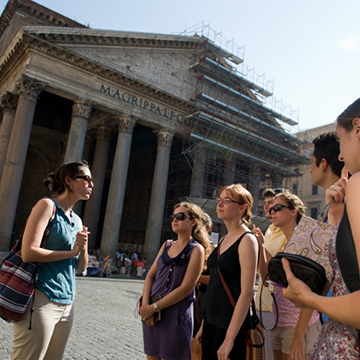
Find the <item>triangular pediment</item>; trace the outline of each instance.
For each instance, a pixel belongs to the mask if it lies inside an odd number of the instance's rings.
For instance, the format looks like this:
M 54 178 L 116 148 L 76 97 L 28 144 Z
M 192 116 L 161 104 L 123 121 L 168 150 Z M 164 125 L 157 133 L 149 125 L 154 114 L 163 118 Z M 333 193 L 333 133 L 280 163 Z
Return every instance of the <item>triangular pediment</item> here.
M 68 53 L 68 58 L 73 58 L 74 54 L 81 56 L 81 61 L 73 61 L 74 64 L 79 66 L 87 62 L 94 64 L 99 68 L 97 73 L 105 75 L 109 69 L 171 95 L 186 102 L 191 100 L 191 96 L 194 94 L 195 74 L 188 69 L 198 56 L 201 43 L 201 39 L 196 37 L 143 33 L 86 29 L 75 29 L 44 27 L 22 27 L 25 33 L 38 40 L 37 48 L 43 49 L 48 48 L 47 52 L 58 53 L 56 49 L 52 49 L 50 43 Z M 35 41 L 30 42 L 35 46 Z

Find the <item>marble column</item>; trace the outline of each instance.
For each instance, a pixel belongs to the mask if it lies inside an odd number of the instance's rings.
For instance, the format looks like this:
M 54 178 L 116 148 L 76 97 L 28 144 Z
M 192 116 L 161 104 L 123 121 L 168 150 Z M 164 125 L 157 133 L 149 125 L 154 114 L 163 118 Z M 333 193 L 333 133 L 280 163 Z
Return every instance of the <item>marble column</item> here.
M 45 84 L 37 81 L 26 76 L 22 75 L 21 79 L 16 82 L 16 87 L 20 94 L 16 111 L 7 153 L 0 186 L 0 251 L 5 251 L 9 249 L 12 231 L 18 200 L 29 142 L 35 109 L 38 97 L 41 92 L 44 88 Z
M 254 164 L 250 166 L 249 173 L 248 189 L 251 194 L 252 194 L 253 198 L 253 203 L 252 214 L 257 215 L 258 204 L 259 198 L 260 185 L 261 167 Z
M 0 102 L 0 106 L 2 110 L 3 116 L 0 131 L 0 180 L 1 180 L 7 152 L 11 133 L 13 126 L 15 116 L 15 112 L 18 101 L 19 96 L 13 94 L 7 91 L 2 97 Z
M 119 237 L 121 220 L 123 208 L 128 170 L 132 138 L 133 130 L 136 124 L 136 122 L 130 116 L 123 114 L 118 117 L 119 127 L 117 143 L 111 177 L 108 197 L 103 228 L 100 251 L 102 257 L 109 255 L 114 256 L 116 251 Z
M 64 160 L 64 162 L 77 161 L 81 161 L 82 157 L 86 134 L 86 131 L 89 117 L 91 113 L 93 105 L 92 103 L 86 100 L 78 98 L 74 102 L 72 109 L 72 116 L 71 123 Z
M 157 153 L 151 192 L 150 202 L 148 215 L 144 249 L 144 254 L 149 264 L 151 264 L 154 260 L 160 247 L 161 233 L 163 222 L 166 194 L 169 166 L 171 146 L 174 134 L 172 131 L 162 129 L 157 131 L 156 131 L 158 142 Z
M 94 250 L 98 230 L 98 226 L 100 214 L 106 171 L 112 130 L 105 126 L 101 126 L 97 127 L 96 142 L 93 163 L 91 168 L 92 176 L 94 180 L 94 186 L 92 194 L 89 200 L 86 201 L 83 222 L 88 228 L 90 232 L 89 239 L 89 249 Z
M 193 162 L 191 182 L 190 191 L 190 196 L 202 198 L 203 194 L 205 174 L 205 165 L 206 165 L 205 146 L 201 145 L 197 147 L 195 154 Z

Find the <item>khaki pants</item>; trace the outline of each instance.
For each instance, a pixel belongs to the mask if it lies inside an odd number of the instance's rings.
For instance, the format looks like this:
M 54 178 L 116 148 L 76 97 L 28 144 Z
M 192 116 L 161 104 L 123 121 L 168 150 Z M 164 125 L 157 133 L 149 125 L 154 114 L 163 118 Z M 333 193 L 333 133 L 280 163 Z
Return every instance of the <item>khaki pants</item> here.
M 35 298 L 34 311 L 32 317 L 32 329 L 28 330 L 29 325 L 30 309 L 32 301 L 31 300 L 22 320 L 14 324 L 14 334 L 13 349 L 11 357 L 12 360 L 31 360 L 36 359 L 61 360 L 63 355 L 73 322 L 74 311 L 73 304 L 62 304 L 51 301 L 41 290 L 35 290 Z

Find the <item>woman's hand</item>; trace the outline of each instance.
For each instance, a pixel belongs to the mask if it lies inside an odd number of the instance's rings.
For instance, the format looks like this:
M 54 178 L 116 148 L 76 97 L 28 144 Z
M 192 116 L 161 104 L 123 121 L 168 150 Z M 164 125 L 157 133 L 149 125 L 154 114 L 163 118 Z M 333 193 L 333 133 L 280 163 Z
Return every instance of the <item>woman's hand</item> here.
M 300 360 L 304 359 L 305 353 L 305 338 L 299 334 L 298 334 L 295 332 L 293 340 L 291 347 L 290 360 Z
M 75 243 L 73 249 L 73 250 L 75 254 L 74 256 L 77 256 L 81 251 L 86 249 L 88 244 L 88 234 L 90 234 L 85 226 L 84 225 L 82 230 L 76 234 Z
M 200 327 L 195 337 L 196 341 L 199 346 L 202 346 L 202 342 L 203 326 L 204 321 L 203 319 Z
M 264 236 L 260 229 L 261 228 L 259 228 L 254 225 L 253 226 L 252 232 L 254 233 L 254 234 L 260 246 L 263 246 L 264 244 Z
M 229 355 L 234 345 L 234 341 L 227 338 L 225 338 L 225 339 L 221 346 L 220 347 L 217 352 L 218 360 L 227 360 L 229 359 Z
M 147 325 L 151 326 L 155 325 L 154 318 L 154 307 L 151 303 L 151 305 L 142 305 L 139 310 L 143 323 L 144 321 Z
M 348 170 L 345 164 L 340 175 L 343 176 L 333 185 L 328 189 L 326 191 L 326 202 L 328 205 L 331 200 L 334 200 L 334 202 L 331 206 L 328 212 L 328 221 L 332 226 L 337 226 L 341 219 L 343 215 L 344 211 L 344 203 L 345 191 L 348 181 Z

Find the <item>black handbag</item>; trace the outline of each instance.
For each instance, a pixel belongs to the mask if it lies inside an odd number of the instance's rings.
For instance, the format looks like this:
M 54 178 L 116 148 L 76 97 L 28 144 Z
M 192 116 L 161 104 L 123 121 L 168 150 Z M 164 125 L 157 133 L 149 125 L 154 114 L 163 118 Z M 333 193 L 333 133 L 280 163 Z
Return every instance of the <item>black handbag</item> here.
M 286 287 L 288 286 L 288 284 L 281 260 L 282 258 L 286 258 L 290 262 L 292 273 L 298 278 L 308 285 L 312 291 L 318 294 L 322 294 L 327 282 L 326 274 L 324 267 L 311 259 L 301 255 L 280 252 L 269 261 L 268 268 L 270 280 L 277 286 Z

